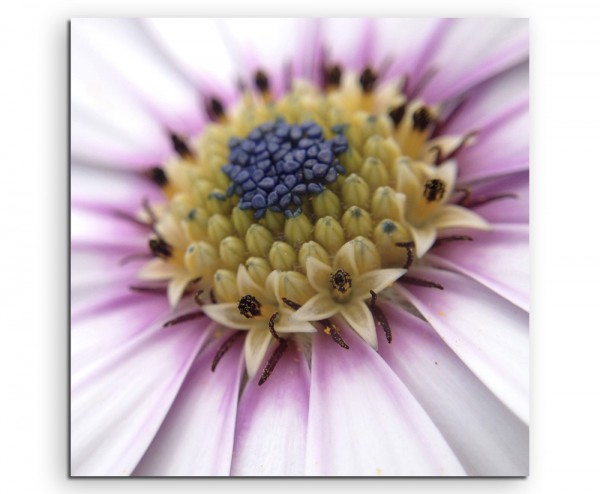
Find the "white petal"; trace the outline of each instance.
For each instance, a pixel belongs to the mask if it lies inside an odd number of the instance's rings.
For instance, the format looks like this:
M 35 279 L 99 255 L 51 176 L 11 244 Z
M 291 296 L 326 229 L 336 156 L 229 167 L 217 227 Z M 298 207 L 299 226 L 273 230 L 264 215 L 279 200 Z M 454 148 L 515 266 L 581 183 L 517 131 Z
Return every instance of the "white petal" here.
M 458 154 L 458 160 L 460 164 L 459 181 L 468 182 L 495 176 L 500 176 L 529 169 L 529 124 L 528 103 L 523 103 L 521 107 L 515 109 L 512 113 L 488 126 L 485 131 L 477 135 L 475 144 L 464 149 Z
M 149 230 L 141 227 L 129 221 L 118 218 L 116 211 L 111 213 L 97 206 L 83 207 L 79 204 L 72 207 L 71 216 L 71 239 L 72 245 L 93 245 L 104 246 L 114 249 L 125 249 L 130 253 L 149 253 L 148 244 L 148 239 Z
M 397 287 L 417 308 L 446 342 L 466 364 L 488 387 L 503 402 L 524 422 L 528 422 L 529 408 L 528 314 L 497 295 L 478 283 L 462 275 L 440 270 L 426 269 L 413 269 L 411 275 L 441 283 L 445 290 L 409 286 Z
M 373 348 L 377 350 L 377 338 L 375 324 L 370 311 L 365 303 L 359 301 L 340 305 L 342 315 L 353 329 Z
M 525 424 L 509 411 L 465 365 L 432 329 L 427 323 L 396 306 L 384 303 L 380 307 L 384 310 L 393 332 L 393 341 L 389 345 L 380 333 L 379 353 L 396 373 L 423 407 L 439 429 L 470 476 L 526 476 L 528 472 L 528 429 Z
M 124 296 L 133 294 L 128 286 L 135 285 L 140 263 L 133 262 L 120 264 L 119 260 L 125 258 L 128 254 L 127 249 L 114 250 L 92 245 L 84 246 L 72 246 L 71 253 L 71 300 L 72 312 L 91 303 L 115 297 L 120 294 Z
M 477 232 L 472 235 L 474 242 L 449 244 L 438 249 L 428 258 L 434 264 L 461 272 L 473 278 L 502 296 L 524 310 L 529 311 L 529 282 L 530 278 L 529 261 L 529 231 L 527 225 L 495 225 L 491 232 Z
M 107 169 L 84 163 L 77 159 L 72 157 L 71 162 L 71 202 L 72 208 L 83 207 L 97 211 L 102 211 L 114 221 L 120 217 L 114 213 L 118 211 L 124 211 L 134 216 L 142 207 L 142 197 L 148 199 L 152 203 L 162 199 L 162 191 L 142 173 L 133 173 L 129 170 L 123 169 Z M 128 222 L 128 226 L 133 226 L 141 234 L 149 232 L 149 228 L 144 228 L 134 223 Z M 106 190 L 111 190 L 108 196 Z
M 195 310 L 188 304 L 182 303 L 177 311 L 172 312 L 164 295 L 155 298 L 150 302 L 145 294 L 135 293 L 129 289 L 129 283 L 124 283 L 117 286 L 109 284 L 106 291 L 95 290 L 96 297 L 86 295 L 83 303 L 73 304 L 71 316 L 71 370 L 73 374 L 78 372 L 106 357 L 125 345 L 158 321 L 166 317 L 170 319 L 177 316 Z
M 451 450 L 433 423 L 404 385 L 376 352 L 351 331 L 347 331 L 344 336 L 350 348 L 345 350 L 336 345 L 325 335 L 318 333 L 313 336 L 313 348 L 307 441 L 306 475 L 369 476 L 381 475 L 390 476 L 464 475 L 464 471 Z
M 521 172 L 500 177 L 478 186 L 472 187 L 472 197 L 475 199 L 479 197 L 489 197 L 496 194 L 511 193 L 516 195 L 516 197 L 510 197 L 500 200 L 496 200 L 477 207 L 474 211 L 491 223 L 500 223 L 525 224 L 529 223 L 529 173 L 527 170 Z
M 504 119 L 529 100 L 529 65 L 526 61 L 514 68 L 494 78 L 470 92 L 460 108 L 444 127 L 444 133 L 461 135 L 475 130 L 481 131 L 500 118 Z M 515 137 L 519 139 L 520 135 Z
M 290 319 L 293 321 L 319 321 L 330 317 L 339 312 L 339 306 L 332 299 L 329 294 L 324 293 L 320 293 L 315 295 L 299 308 Z
M 230 52 L 223 38 L 218 19 L 198 18 L 160 18 L 156 19 L 144 19 L 143 24 L 149 32 L 164 48 L 167 53 L 198 86 L 205 96 L 219 96 L 224 93 L 229 94 L 233 93 L 232 85 L 239 60 L 234 59 L 235 53 Z
M 147 451 L 133 473 L 137 476 L 220 476 L 229 475 L 234 438 L 235 421 L 240 382 L 243 369 L 241 342 L 237 341 L 222 358 L 214 372 L 211 371 L 212 361 L 219 347 L 225 340 L 221 339 L 204 349 L 191 368 L 172 407 Z
M 432 68 L 435 72 L 422 93 L 427 101 L 436 102 L 454 97 L 487 79 L 502 72 L 526 59 L 528 55 L 528 23 L 526 19 L 471 19 L 453 20 L 428 59 L 423 61 L 421 75 Z
M 252 378 L 257 373 L 264 359 L 270 344 L 274 339 L 267 328 L 256 328 L 248 332 L 245 340 L 244 351 L 244 356 L 249 377 Z
M 102 360 L 73 375 L 71 410 L 71 466 L 73 475 L 114 476 L 130 474 L 146 450 L 172 404 L 179 389 L 197 353 L 208 333 L 206 327 L 199 326 L 197 321 L 179 324 L 176 331 L 170 331 L 162 327 L 162 322 L 147 329 L 137 337 Z
M 133 99 L 137 99 L 150 117 L 154 118 L 171 130 L 184 133 L 191 133 L 199 129 L 204 119 L 200 112 L 201 105 L 198 104 L 197 88 L 178 71 L 154 46 L 136 19 L 75 19 L 71 26 L 71 34 L 75 45 L 89 44 L 93 48 L 86 51 L 85 56 L 93 62 L 86 66 L 86 71 L 96 68 L 88 77 L 90 83 L 94 84 L 97 92 L 102 93 L 106 85 L 106 79 L 114 78 Z
M 247 384 L 239 403 L 232 463 L 231 475 L 272 476 L 303 475 L 304 470 L 310 375 L 305 356 L 299 348 L 291 344 L 281 358 L 272 374 L 262 386 L 258 386 L 258 375 Z

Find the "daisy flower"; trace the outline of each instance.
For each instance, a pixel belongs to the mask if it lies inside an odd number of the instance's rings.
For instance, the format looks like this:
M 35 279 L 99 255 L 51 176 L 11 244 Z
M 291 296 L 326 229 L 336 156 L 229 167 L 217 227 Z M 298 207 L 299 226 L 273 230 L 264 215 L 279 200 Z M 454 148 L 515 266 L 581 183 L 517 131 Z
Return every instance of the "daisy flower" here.
M 524 476 L 528 471 L 528 23 L 517 19 L 135 20 L 79 19 L 72 22 L 71 241 L 71 473 L 75 476 L 202 476 L 245 475 Z

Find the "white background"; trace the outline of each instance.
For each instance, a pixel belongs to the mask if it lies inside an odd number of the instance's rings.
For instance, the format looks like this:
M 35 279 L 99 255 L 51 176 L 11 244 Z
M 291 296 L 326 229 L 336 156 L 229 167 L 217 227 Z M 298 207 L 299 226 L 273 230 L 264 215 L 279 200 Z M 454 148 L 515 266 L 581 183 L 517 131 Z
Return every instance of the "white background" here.
M 600 461 L 600 349 L 598 241 L 600 182 L 600 9 L 582 0 L 568 2 L 509 0 L 493 5 L 462 0 L 452 2 L 417 0 L 413 3 L 374 0 L 338 3 L 306 0 L 284 8 L 282 1 L 251 1 L 254 11 L 240 1 L 220 0 L 202 9 L 200 2 L 172 0 L 162 7 L 158 1 L 94 0 L 78 6 L 73 1 L 4 1 L 0 18 L 0 140 L 2 144 L 0 156 L 0 372 L 0 490 L 7 493 L 136 492 L 259 491 L 268 492 L 316 490 L 357 492 L 373 488 L 380 492 L 598 492 Z M 320 480 L 302 481 L 136 480 L 68 480 L 67 475 L 67 233 L 67 19 L 85 15 L 186 15 L 217 16 L 244 15 L 339 15 L 522 16 L 531 18 L 532 202 L 532 381 L 531 474 L 528 480 Z

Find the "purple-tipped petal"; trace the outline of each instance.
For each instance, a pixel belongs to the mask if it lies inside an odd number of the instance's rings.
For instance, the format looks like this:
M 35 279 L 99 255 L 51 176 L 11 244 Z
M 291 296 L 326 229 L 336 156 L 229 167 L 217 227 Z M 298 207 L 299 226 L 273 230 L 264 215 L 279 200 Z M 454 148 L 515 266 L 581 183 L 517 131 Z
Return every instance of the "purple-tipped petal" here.
M 427 60 L 423 60 L 421 66 L 417 68 L 417 80 L 430 70 L 434 71 L 431 79 L 420 94 L 425 100 L 432 103 L 447 100 L 457 96 L 478 84 L 526 60 L 528 56 L 528 21 L 524 19 L 484 19 L 467 18 L 454 21 L 444 34 L 443 38 Z
M 171 405 L 196 355 L 208 333 L 207 329 L 193 322 L 184 323 L 168 329 L 162 327 L 163 320 L 142 332 L 102 360 L 86 367 L 72 376 L 71 425 L 71 473 L 76 476 L 130 475 L 151 442 Z
M 501 116 L 523 106 L 523 104 L 529 101 L 529 65 L 526 61 L 482 84 L 470 91 L 462 97 L 463 102 L 444 126 L 444 133 L 458 135 L 484 128 Z
M 222 358 L 213 373 L 211 369 L 212 361 L 219 347 L 225 340 L 221 339 L 204 349 L 192 366 L 168 414 L 147 451 L 135 470 L 134 475 L 141 476 L 218 476 L 229 475 L 240 381 L 243 369 L 242 340 L 237 341 Z
M 165 296 L 156 300 L 149 308 L 148 299 L 130 290 L 127 282 L 118 284 L 113 281 L 105 286 L 92 285 L 86 290 L 94 293 L 87 293 L 85 288 L 72 287 L 72 292 L 76 300 L 72 299 L 71 334 L 71 369 L 74 374 L 103 359 L 120 348 L 153 325 L 163 314 L 168 313 L 169 309 Z
M 440 270 L 420 268 L 411 270 L 411 275 L 440 283 L 444 290 L 406 285 L 398 288 L 416 307 L 442 338 L 483 383 L 526 424 L 529 416 L 528 325 L 528 314 L 480 284 L 462 275 Z
M 275 369 L 266 382 L 259 386 L 260 372 L 247 384 L 239 404 L 231 473 L 233 475 L 266 476 L 304 475 L 310 375 L 305 357 L 301 349 L 292 344 L 288 348 L 279 361 Z
M 97 209 L 114 210 L 122 209 L 134 213 L 142 207 L 142 199 L 147 198 L 150 202 L 164 199 L 161 189 L 144 174 L 158 163 L 156 162 L 149 163 L 139 170 L 133 171 L 124 168 L 118 169 L 118 163 L 110 165 L 107 163 L 94 165 L 93 163 L 87 164 L 75 159 L 72 161 L 71 176 L 71 205 L 75 207 L 80 206 L 90 208 L 97 205 Z M 111 166 L 115 169 L 106 170 Z M 106 194 L 110 189 L 110 195 Z
M 176 70 L 148 41 L 147 35 L 142 31 L 136 20 L 130 19 L 75 19 L 71 24 L 71 32 L 72 44 L 88 48 L 80 56 L 72 60 L 73 67 L 82 63 L 82 58 L 90 62 L 85 67 L 85 78 L 97 94 L 112 93 L 106 86 L 107 79 L 111 79 L 128 93 L 131 99 L 138 102 L 150 117 L 172 131 L 184 133 L 198 132 L 205 118 L 200 112 L 201 106 L 198 101 L 197 89 Z
M 466 182 L 523 171 L 529 169 L 529 118 L 526 106 L 519 111 L 510 113 L 504 118 L 494 122 L 480 132 L 476 137 L 476 143 L 460 151 L 458 155 L 459 170 L 458 182 Z
M 396 373 L 423 407 L 445 438 L 469 475 L 484 476 L 524 476 L 528 474 L 528 430 L 525 424 L 507 409 L 469 369 L 432 329 L 426 322 L 391 304 L 381 305 L 393 330 L 393 342 L 388 344 L 383 334 L 379 333 L 379 353 Z
M 491 232 L 472 232 L 473 241 L 468 243 L 458 242 L 437 248 L 428 259 L 434 264 L 463 273 L 478 281 L 525 311 L 529 311 L 529 230 L 527 225 L 495 225 Z
M 343 336 L 351 349 L 342 349 L 327 336 L 319 332 L 314 334 L 311 380 L 311 391 L 308 424 L 306 470 L 307 475 L 395 476 L 464 475 L 464 470 L 434 424 L 403 383 L 373 350 L 348 328 L 344 328 Z
M 127 251 L 131 253 L 143 251 L 149 252 L 148 245 L 144 238 L 150 230 L 131 221 L 120 219 L 117 213 L 113 214 L 107 214 L 88 209 L 78 208 L 73 208 L 71 212 L 71 241 L 73 246 L 92 243 L 99 245 L 108 245 L 122 247 L 125 255 Z
M 235 85 L 239 61 L 237 52 L 232 52 L 223 36 L 220 20 L 204 18 L 156 18 L 141 20 L 141 27 L 146 33 L 151 43 L 161 52 L 171 65 L 183 73 L 185 77 L 193 83 L 204 97 L 217 97 L 224 103 L 229 103 L 237 97 Z M 211 67 L 209 72 L 206 67 Z
M 472 192 L 472 201 L 485 200 L 485 198 L 490 198 L 497 194 L 511 194 L 515 196 L 506 198 L 489 202 L 473 209 L 473 211 L 485 218 L 489 223 L 524 224 L 529 224 L 529 171 L 524 171 L 504 176 L 470 187 Z

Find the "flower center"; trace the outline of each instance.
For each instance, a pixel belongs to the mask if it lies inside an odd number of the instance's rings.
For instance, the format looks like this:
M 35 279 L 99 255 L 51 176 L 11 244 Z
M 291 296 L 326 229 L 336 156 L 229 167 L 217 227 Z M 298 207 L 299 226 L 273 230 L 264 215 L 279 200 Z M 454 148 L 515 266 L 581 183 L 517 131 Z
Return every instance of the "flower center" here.
M 267 122 L 253 129 L 245 139 L 231 138 L 228 144 L 230 152 L 228 163 L 223 166 L 222 170 L 232 182 L 227 191 L 227 196 L 237 195 L 240 210 L 250 209 L 254 211 L 254 219 L 258 220 L 264 216 L 267 209 L 277 213 L 284 212 L 287 217 L 300 213 L 302 200 L 308 194 L 317 194 L 323 191 L 326 185 L 334 182 L 345 170 L 338 160 L 338 156 L 349 148 L 347 141 L 340 128 L 332 139 L 326 140 L 320 126 L 310 120 L 297 124 L 288 124 L 281 118 L 273 122 Z
M 454 191 L 454 167 L 444 159 L 471 141 L 466 138 L 430 138 L 438 112 L 419 101 L 409 101 L 398 89 L 381 83 L 378 72 L 368 67 L 358 74 L 343 74 L 341 66 L 333 65 L 323 69 L 322 88 L 299 82 L 287 94 L 276 100 L 267 74 L 259 70 L 253 79 L 254 93 L 248 90 L 237 107 L 226 109 L 216 98 L 206 100 L 205 108 L 212 121 L 196 140 L 187 141 L 180 136 L 171 135 L 175 155 L 166 165 L 148 170 L 147 177 L 165 192 L 166 204 L 145 205 L 139 219 L 153 226 L 149 246 L 153 259 L 140 272 L 142 278 L 167 281 L 169 301 L 175 306 L 184 295 L 194 293 L 203 313 L 226 326 L 249 330 L 249 341 L 263 341 L 251 332 L 261 331 L 278 341 L 278 351 L 283 352 L 290 337 L 301 339 L 317 329 L 329 335 L 343 348 L 348 348 L 334 317 L 345 317 L 347 324 L 361 334 L 364 328 L 351 318 L 370 313 L 391 342 L 389 327 L 375 300 L 385 300 L 387 287 L 420 259 L 435 242 L 436 222 Z M 452 218 L 461 218 L 457 206 L 453 205 Z M 343 269 L 331 266 L 352 266 L 352 276 Z M 269 346 L 260 344 L 261 352 Z

